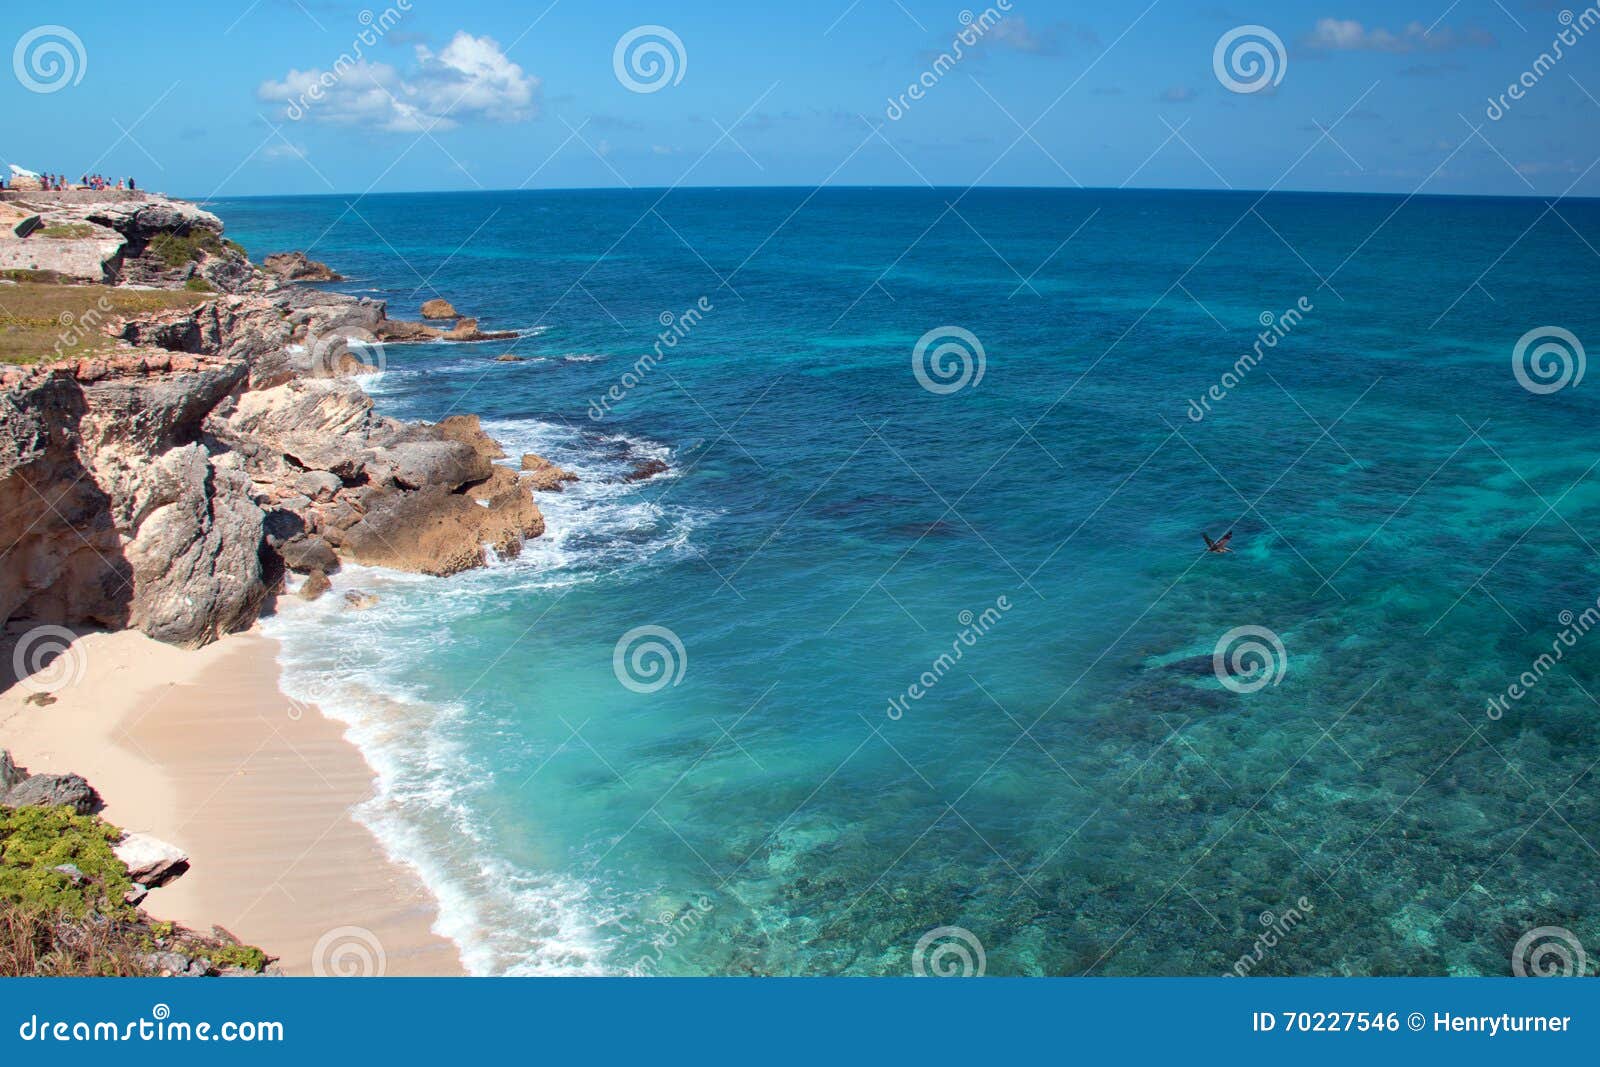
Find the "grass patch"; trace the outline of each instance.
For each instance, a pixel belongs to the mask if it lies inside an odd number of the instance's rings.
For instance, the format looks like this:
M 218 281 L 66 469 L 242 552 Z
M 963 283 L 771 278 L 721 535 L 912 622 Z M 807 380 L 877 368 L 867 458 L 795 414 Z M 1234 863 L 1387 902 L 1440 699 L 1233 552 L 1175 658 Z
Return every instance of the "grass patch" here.
M 184 289 L 190 292 L 209 293 L 215 293 L 215 288 L 208 280 L 203 277 L 196 275 L 185 280 Z
M 147 976 L 152 972 L 143 962 L 144 946 L 128 925 L 105 919 L 87 920 L 0 903 L 0 977 L 124 977 Z
M 117 347 L 118 341 L 103 330 L 117 320 L 175 308 L 194 307 L 207 300 L 206 291 L 132 290 L 96 285 L 67 285 L 22 281 L 18 285 L 0 287 L 0 363 L 27 364 L 81 358 L 106 353 Z
M 68 223 L 50 225 L 42 228 L 39 232 L 39 236 L 55 239 L 82 239 L 94 236 L 96 229 L 93 225 L 86 223 Z

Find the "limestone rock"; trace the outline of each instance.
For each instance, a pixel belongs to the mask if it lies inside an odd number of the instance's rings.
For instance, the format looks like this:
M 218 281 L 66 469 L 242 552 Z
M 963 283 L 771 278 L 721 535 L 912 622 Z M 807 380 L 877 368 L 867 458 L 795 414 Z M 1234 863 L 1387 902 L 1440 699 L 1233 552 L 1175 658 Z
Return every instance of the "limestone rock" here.
M 344 278 L 335 272 L 324 263 L 309 259 L 302 251 L 268 254 L 262 261 L 261 265 L 264 270 L 285 281 L 340 281 Z
M 453 328 L 442 335 L 443 340 L 455 342 L 474 342 L 492 340 L 503 340 L 516 338 L 518 334 L 514 331 L 480 331 L 476 318 L 463 318 Z
M 579 477 L 576 473 L 561 467 L 542 457 L 531 453 L 522 455 L 521 468 L 526 474 L 524 481 L 534 491 L 562 491 L 565 483 L 578 481 Z
M 301 598 L 308 601 L 316 600 L 331 588 L 331 581 L 323 570 L 317 569 L 311 571 L 298 593 Z
M 281 544 L 278 550 L 286 566 L 296 573 L 312 574 L 320 572 L 326 575 L 339 571 L 339 560 L 333 548 L 323 537 L 313 534 L 304 534 Z
M 438 340 L 445 336 L 444 332 L 424 324 L 400 320 L 385 319 L 379 326 L 376 335 L 381 341 L 401 343 Z
M 446 439 L 458 441 L 471 445 L 484 458 L 491 461 L 504 458 L 506 453 L 489 435 L 482 430 L 479 417 L 475 415 L 463 414 L 449 416 L 436 424 L 437 431 Z
M 113 846 L 114 853 L 127 866 L 130 879 L 147 887 L 158 887 L 180 876 L 188 868 L 188 857 L 181 849 L 146 834 L 127 831 Z
M 422 303 L 420 311 L 423 318 L 435 320 L 440 319 L 451 319 L 458 318 L 459 314 L 456 310 L 448 301 L 441 298 L 435 298 Z
M 352 590 L 345 593 L 344 599 L 347 607 L 353 610 L 366 610 L 376 605 L 379 601 L 378 596 L 359 590 Z

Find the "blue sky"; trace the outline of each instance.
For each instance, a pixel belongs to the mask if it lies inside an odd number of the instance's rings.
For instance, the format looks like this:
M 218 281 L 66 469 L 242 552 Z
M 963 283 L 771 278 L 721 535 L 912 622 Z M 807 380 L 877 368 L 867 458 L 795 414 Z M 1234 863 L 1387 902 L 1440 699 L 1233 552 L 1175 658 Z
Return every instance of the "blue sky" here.
M 14 70 L 0 80 L 0 160 L 35 169 L 136 175 L 146 187 L 189 196 L 447 189 L 695 185 L 966 184 L 1315 189 L 1600 196 L 1600 53 L 1600 24 L 1492 121 L 1485 109 L 1552 47 L 1563 5 L 1549 0 L 1435 0 L 1422 4 L 1327 0 L 1310 3 L 1173 2 L 954 4 L 905 0 L 817 0 L 813 3 L 480 2 L 287 0 L 229 0 L 148 6 L 92 3 L 8 8 L 3 23 Z M 1212 62 L 1219 38 L 1246 24 L 1267 27 L 1283 46 L 1264 45 L 1277 82 L 1253 93 L 1229 91 Z M 661 44 L 671 76 L 653 92 L 630 91 L 615 70 L 617 43 L 637 27 L 666 27 L 676 40 L 647 32 L 634 45 Z M 962 11 L 973 16 L 959 60 L 933 71 L 964 26 Z M 306 90 L 338 64 L 342 69 L 316 100 Z M 921 79 L 923 98 L 890 105 Z M 339 65 L 367 31 L 359 63 Z M 54 56 L 34 54 L 53 40 L 66 43 Z M 38 30 L 50 21 L 76 38 Z

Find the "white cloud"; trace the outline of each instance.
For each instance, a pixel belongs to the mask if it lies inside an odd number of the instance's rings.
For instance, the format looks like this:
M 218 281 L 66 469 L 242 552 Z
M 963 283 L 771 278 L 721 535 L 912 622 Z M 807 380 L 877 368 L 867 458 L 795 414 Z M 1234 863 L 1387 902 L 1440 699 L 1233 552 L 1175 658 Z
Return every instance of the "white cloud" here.
M 470 121 L 514 122 L 538 116 L 540 80 L 509 59 L 494 40 L 460 31 L 438 54 L 421 45 L 415 48 L 416 65 L 405 72 L 391 65 L 343 56 L 329 69 L 291 70 L 280 80 L 266 80 L 256 89 L 259 100 L 283 104 L 285 117 L 339 125 L 368 127 L 396 133 L 451 128 Z
M 1323 18 L 1318 20 L 1313 31 L 1305 39 L 1305 44 L 1312 48 L 1333 51 L 1374 51 L 1396 53 L 1419 51 L 1445 51 L 1468 46 L 1491 46 L 1496 42 L 1491 34 L 1479 30 L 1457 31 L 1449 27 L 1427 28 L 1415 20 L 1397 33 L 1381 27 L 1367 28 L 1360 22 L 1352 19 Z

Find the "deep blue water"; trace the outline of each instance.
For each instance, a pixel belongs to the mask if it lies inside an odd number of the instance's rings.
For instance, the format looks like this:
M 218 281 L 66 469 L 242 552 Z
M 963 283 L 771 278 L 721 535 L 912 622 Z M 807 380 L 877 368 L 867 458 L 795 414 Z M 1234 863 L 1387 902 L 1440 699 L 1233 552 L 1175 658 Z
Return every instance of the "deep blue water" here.
M 350 277 L 336 288 L 383 297 L 398 318 L 440 294 L 488 327 L 524 330 L 516 344 L 390 346 L 374 392 L 383 411 L 414 419 L 475 411 L 514 455 L 535 450 L 583 476 L 566 494 L 542 496 L 550 532 L 517 560 L 444 581 L 348 568 L 335 585 L 379 592 L 378 609 L 346 613 L 334 596 L 276 618 L 291 688 L 345 719 L 380 775 L 380 795 L 360 813 L 441 895 L 441 925 L 480 973 L 907 974 L 928 932 L 958 926 L 982 946 L 987 974 L 1219 974 L 1247 955 L 1254 974 L 1504 974 L 1524 932 L 1553 925 L 1600 949 L 1599 634 L 1577 633 L 1600 592 L 1599 381 L 1537 394 L 1518 383 L 1512 349 L 1527 331 L 1553 325 L 1595 339 L 1600 207 L 1597 202 L 1148 191 L 694 189 L 240 199 L 213 205 L 253 255 L 302 247 Z M 969 330 L 983 346 L 982 379 L 950 393 L 924 389 L 912 371 L 918 338 L 945 326 Z M 1276 635 L 1272 669 L 1224 687 L 1212 666 L 1219 638 L 1247 625 Z M 643 693 L 651 657 L 613 669 L 619 639 L 639 627 L 665 628 L 676 683 Z M 703 299 L 710 309 L 606 411 L 594 408 L 674 322 Z M 1195 421 L 1197 401 L 1292 307 L 1302 316 Z M 617 479 L 652 454 L 672 473 L 635 485 Z M 1232 554 L 1203 554 L 1202 536 L 1232 530 Z M 1525 696 L 1488 713 L 1523 672 L 1536 672 Z M 1566 625 L 1572 640 L 1557 663 L 1534 666 Z

